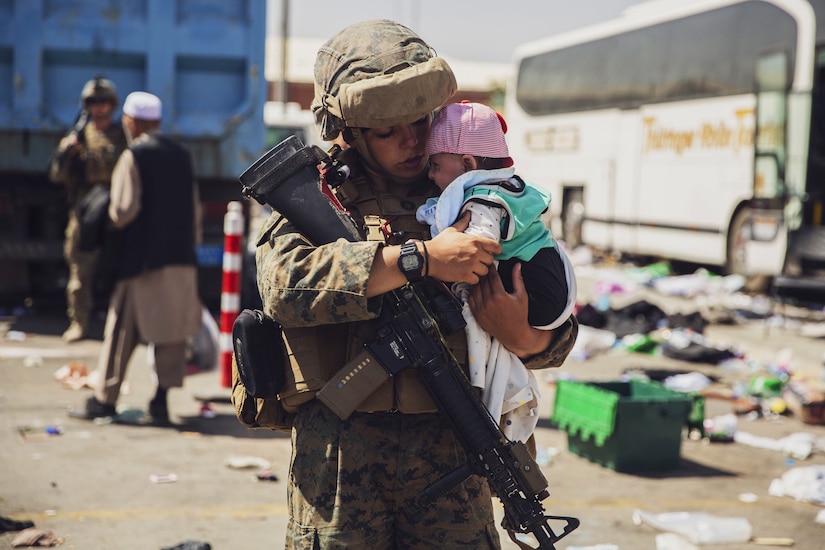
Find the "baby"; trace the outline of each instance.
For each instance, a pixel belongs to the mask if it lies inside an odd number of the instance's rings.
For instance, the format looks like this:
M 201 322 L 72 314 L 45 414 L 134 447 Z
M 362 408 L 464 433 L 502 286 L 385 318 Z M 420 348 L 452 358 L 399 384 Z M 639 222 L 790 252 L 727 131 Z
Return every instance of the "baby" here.
M 463 102 L 446 105 L 434 117 L 428 143 L 430 162 L 429 176 L 442 190 L 441 196 L 430 200 L 417 211 L 417 220 L 430 225 L 433 236 L 452 224 L 465 211 L 471 211 L 471 220 L 466 232 L 498 240 L 502 246 L 502 253 L 496 256 L 499 273 L 507 290 L 512 292 L 512 269 L 516 262 L 522 262 L 522 274 L 529 301 L 528 318 L 532 327 L 545 330 L 557 328 L 569 317 L 575 304 L 576 283 L 571 264 L 540 218 L 549 205 L 550 197 L 539 189 L 526 183 L 516 175 L 505 139 L 506 125 L 502 117 L 489 107 L 478 103 Z M 533 374 L 526 369 L 518 358 L 489 337 L 475 322 L 466 303 L 467 285 L 455 285 L 454 291 L 464 302 L 464 314 L 467 324 L 471 384 L 483 389 L 482 397 L 494 418 L 500 419 L 502 430 L 510 438 L 526 441 L 535 427 L 539 393 Z

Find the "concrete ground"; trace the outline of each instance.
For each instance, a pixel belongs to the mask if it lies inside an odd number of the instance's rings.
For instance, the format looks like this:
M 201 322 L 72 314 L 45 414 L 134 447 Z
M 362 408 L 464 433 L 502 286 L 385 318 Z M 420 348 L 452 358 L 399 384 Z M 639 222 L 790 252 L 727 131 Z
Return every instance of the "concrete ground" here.
M 290 449 L 289 438 L 275 432 L 244 429 L 236 419 L 217 371 L 189 375 L 184 388 L 170 393 L 173 426 L 165 428 L 118 424 L 97 424 L 67 417 L 67 407 L 80 406 L 92 391 L 67 389 L 54 379 L 55 371 L 75 360 L 94 370 L 103 326 L 99 325 L 93 338 L 68 346 L 59 340 L 66 321 L 59 316 L 40 315 L 7 320 L 0 347 L 0 517 L 34 521 L 37 528 L 54 532 L 66 549 L 156 550 L 189 541 L 207 541 L 215 550 L 282 548 L 286 518 L 286 479 Z M 567 435 L 549 422 L 555 377 L 542 375 L 546 391 L 537 438 L 542 469 L 549 482 L 550 496 L 544 503 L 549 514 L 579 517 L 582 526 L 555 546 L 558 550 L 611 544 L 623 550 L 655 549 L 657 529 L 632 522 L 635 508 L 650 512 L 702 511 L 719 517 L 745 517 L 754 528 L 752 542 L 710 546 L 734 550 L 762 548 L 790 541 L 800 550 L 823 549 L 825 526 L 814 521 L 822 506 L 768 494 L 769 483 L 791 469 L 825 464 L 825 452 L 819 450 L 806 459 L 792 459 L 782 452 L 739 443 L 715 443 L 683 439 L 678 467 L 668 471 L 631 474 L 615 472 L 567 451 Z M 795 371 L 817 381 L 821 375 L 824 340 L 800 335 L 800 326 L 821 321 L 815 312 L 804 312 L 801 323 L 772 326 L 758 319 L 731 326 L 713 324 L 706 333 L 711 340 L 735 345 L 757 363 L 767 364 L 790 348 Z M 629 367 L 697 371 L 719 377 L 717 397 L 707 400 L 707 418 L 731 412 L 733 403 L 724 397 L 735 380 L 747 381 L 755 372 L 729 371 L 710 365 L 680 362 L 664 357 L 610 350 L 582 361 L 572 359 L 552 375 L 572 376 L 582 380 L 615 380 Z M 825 439 L 825 426 L 804 424 L 796 417 L 749 420 L 740 416 L 737 430 L 774 440 L 801 432 Z M 119 405 L 135 414 L 146 407 L 153 389 L 143 347 L 130 365 L 128 388 Z M 689 310 L 694 302 L 663 298 L 669 308 Z M 0 550 L 12 547 L 15 532 L 0 533 Z M 176 476 L 176 482 L 153 483 L 152 476 Z M 258 482 L 256 474 L 268 469 L 275 479 Z M 212 399 L 210 415 L 202 415 L 203 397 Z M 582 289 L 587 293 L 586 278 L 599 275 L 582 272 Z M 503 548 L 516 548 L 503 536 Z

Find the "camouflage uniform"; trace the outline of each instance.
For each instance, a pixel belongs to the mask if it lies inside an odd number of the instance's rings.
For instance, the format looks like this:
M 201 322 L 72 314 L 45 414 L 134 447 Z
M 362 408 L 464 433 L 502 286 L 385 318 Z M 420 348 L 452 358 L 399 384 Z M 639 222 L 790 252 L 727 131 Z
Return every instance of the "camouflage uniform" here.
M 67 305 L 67 313 L 72 324 L 67 332 L 80 330 L 81 335 L 87 331 L 94 300 L 94 279 L 99 251 L 84 251 L 79 248 L 79 233 L 78 204 L 95 185 L 110 186 L 111 175 L 116 161 L 121 153 L 126 147 L 126 136 L 120 124 L 114 123 L 101 132 L 91 124 L 87 124 L 79 141 L 82 145 L 76 157 L 60 151 L 53 157 L 49 169 L 49 177 L 54 182 L 66 185 L 69 194 L 70 206 L 67 225 L 65 231 L 64 254 L 69 270 L 69 278 L 66 289 Z M 77 162 L 81 167 L 79 173 L 74 171 Z
M 420 501 L 423 489 L 466 462 L 464 451 L 412 370 L 408 368 L 376 390 L 348 420 L 342 420 L 315 398 L 298 408 L 293 425 L 288 500 L 290 515 L 286 540 L 287 549 L 386 548 L 500 548 L 500 542 L 494 522 L 491 495 L 486 480 L 474 475 L 431 504 Z M 282 325 L 290 349 L 290 328 L 315 327 L 319 330 L 305 347 L 323 348 L 324 356 L 338 358 L 332 372 L 343 366 L 375 332 L 381 297 L 367 298 L 367 284 L 373 260 L 383 244 L 399 244 L 409 238 L 428 238 L 429 228 L 415 221 L 415 210 L 427 197 L 436 196 L 440 190 L 423 173 L 414 181 L 399 185 L 366 165 L 361 152 L 351 148 L 342 156 L 352 172 L 348 182 L 357 190 L 369 186 L 369 192 L 359 191 L 345 203 L 358 227 L 389 223 L 386 242 L 380 231 L 365 231 L 372 240 L 361 242 L 338 241 L 314 247 L 275 211 L 262 229 L 256 254 L 259 287 L 265 311 Z M 529 369 L 559 366 L 571 349 L 578 329 L 573 317 L 547 351 L 525 362 Z M 371 46 L 385 22 L 379 22 L 378 29 L 368 24 L 351 28 L 349 51 Z M 463 331 L 458 332 L 453 352 L 466 369 L 466 354 L 455 353 L 467 347 Z M 315 115 L 327 139 L 335 130 L 334 126 L 324 129 L 323 112 Z M 403 235 L 393 235 L 400 223 L 414 223 Z M 341 327 L 349 328 L 349 342 L 340 343 Z
M 357 412 L 344 422 L 317 400 L 312 400 L 297 411 L 292 432 L 292 455 L 288 490 L 290 513 L 286 548 L 303 549 L 343 547 L 386 548 L 499 548 L 489 489 L 486 481 L 474 475 L 431 505 L 421 506 L 421 490 L 467 461 L 460 445 L 439 413 L 407 414 L 400 412 Z M 371 328 L 379 309 L 379 298 L 366 298 L 366 286 L 372 261 L 381 243 L 376 241 L 352 243 L 342 241 L 312 248 L 276 211 L 264 227 L 257 257 L 259 283 L 266 312 L 288 328 L 348 322 L 353 324 L 353 339 L 364 328 Z M 535 369 L 560 365 L 571 348 L 577 333 L 574 319 L 563 328 L 558 344 L 525 364 Z M 351 343 L 349 352 L 341 348 L 339 367 L 343 366 L 368 333 Z M 422 179 L 432 196 L 439 191 L 430 181 Z M 352 164 L 353 180 L 366 176 Z M 357 225 L 362 226 L 364 219 L 351 207 Z M 428 398 L 421 408 L 435 410 Z M 386 402 L 386 398 L 371 396 L 373 401 Z M 403 375 L 418 376 L 411 369 Z M 422 236 L 428 227 L 421 225 Z

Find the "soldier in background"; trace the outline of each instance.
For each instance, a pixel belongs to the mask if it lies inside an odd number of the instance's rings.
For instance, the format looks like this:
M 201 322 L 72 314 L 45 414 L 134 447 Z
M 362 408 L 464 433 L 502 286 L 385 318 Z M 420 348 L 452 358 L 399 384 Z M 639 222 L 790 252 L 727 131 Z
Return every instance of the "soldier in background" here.
M 61 140 L 49 166 L 49 176 L 52 181 L 66 186 L 70 206 L 64 244 L 64 254 L 69 270 L 69 278 L 66 289 L 67 309 L 70 325 L 63 335 L 65 342 L 74 342 L 82 339 L 87 335 L 94 302 L 94 279 L 99 250 L 82 250 L 80 246 L 80 226 L 77 207 L 94 186 L 102 185 L 109 188 L 113 168 L 119 156 L 126 146 L 126 139 L 122 126 L 112 118 L 118 103 L 115 85 L 111 81 L 101 77 L 97 77 L 84 84 L 81 95 L 82 110 L 79 124 Z
M 122 385 L 134 350 L 143 342 L 152 343 L 157 386 L 142 424 L 169 425 L 167 394 L 169 389 L 183 386 L 186 362 L 187 342 L 197 334 L 201 324 L 202 308 L 198 294 L 195 246 L 200 238 L 199 194 L 191 154 L 175 140 L 161 134 L 162 102 L 156 95 L 136 90 L 127 96 L 123 106 L 123 124 L 129 139 L 129 147 L 120 157 L 113 171 L 108 218 L 119 236 L 115 266 L 115 283 L 110 297 L 98 369 L 102 374 L 95 388 L 95 395 L 89 398 L 83 408 L 69 411 L 70 416 L 85 419 L 114 416 Z

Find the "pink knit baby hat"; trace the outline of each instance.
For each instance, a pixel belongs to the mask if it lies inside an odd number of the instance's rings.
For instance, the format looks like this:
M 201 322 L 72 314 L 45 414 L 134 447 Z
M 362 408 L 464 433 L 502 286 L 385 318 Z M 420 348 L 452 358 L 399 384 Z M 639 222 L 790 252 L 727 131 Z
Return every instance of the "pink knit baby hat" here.
M 504 135 L 507 130 L 506 123 L 500 115 L 484 104 L 465 102 L 449 104 L 439 110 L 434 119 L 430 131 L 428 145 L 428 154 L 446 153 L 465 154 L 481 157 L 508 159 L 509 163 L 504 164 L 511 167 L 512 163 Z

